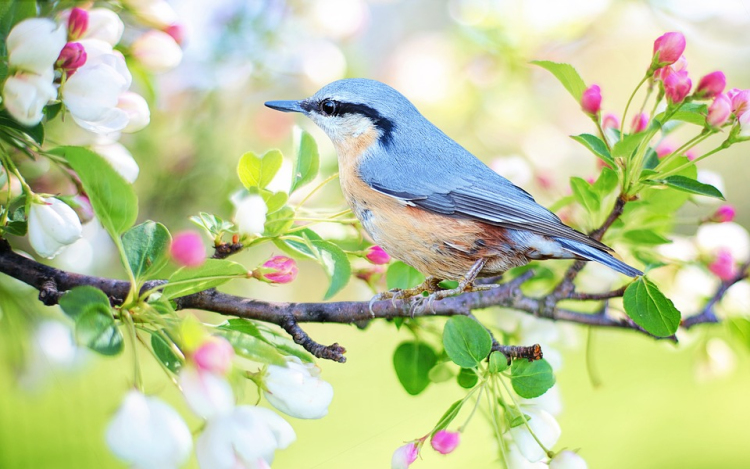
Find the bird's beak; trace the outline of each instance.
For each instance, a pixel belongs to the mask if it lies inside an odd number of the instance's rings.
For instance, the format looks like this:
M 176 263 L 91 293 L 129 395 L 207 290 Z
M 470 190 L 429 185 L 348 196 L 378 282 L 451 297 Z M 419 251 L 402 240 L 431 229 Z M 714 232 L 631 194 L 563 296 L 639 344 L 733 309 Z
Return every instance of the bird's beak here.
M 301 105 L 301 101 L 270 101 L 265 103 L 266 107 L 284 112 L 304 112 L 304 111 Z

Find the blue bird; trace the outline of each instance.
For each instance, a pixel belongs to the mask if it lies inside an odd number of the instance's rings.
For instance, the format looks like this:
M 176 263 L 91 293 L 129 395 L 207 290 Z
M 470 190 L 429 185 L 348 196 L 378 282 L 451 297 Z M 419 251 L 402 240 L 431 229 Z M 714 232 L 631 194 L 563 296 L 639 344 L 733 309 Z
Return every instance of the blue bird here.
M 556 215 L 537 203 L 531 195 L 491 169 L 425 118 L 407 98 L 388 85 L 369 79 L 344 79 L 326 85 L 312 97 L 299 101 L 269 101 L 266 106 L 283 112 L 299 112 L 307 116 L 330 137 L 338 154 L 340 183 L 346 201 L 372 239 L 392 256 L 412 266 L 430 277 L 418 290 L 427 289 L 440 299 L 453 294 L 479 288 L 472 285 L 476 277 L 494 276 L 533 260 L 550 259 L 577 259 L 598 262 L 632 278 L 643 273 L 614 257 L 608 246 L 564 224 Z M 459 288 L 438 292 L 437 282 L 444 279 L 459 280 Z

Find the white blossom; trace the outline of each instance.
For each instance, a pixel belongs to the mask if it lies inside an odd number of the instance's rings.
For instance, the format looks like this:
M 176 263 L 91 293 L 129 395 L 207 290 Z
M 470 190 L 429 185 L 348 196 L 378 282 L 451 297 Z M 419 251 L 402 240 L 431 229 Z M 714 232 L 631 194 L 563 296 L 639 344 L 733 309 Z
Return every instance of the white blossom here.
M 556 455 L 550 462 L 549 467 L 551 469 L 588 469 L 588 466 L 586 462 L 581 456 L 574 452 L 569 450 L 565 450 Z
M 264 226 L 266 221 L 267 207 L 262 197 L 258 195 L 248 195 L 241 198 L 233 197 L 233 202 L 236 208 L 234 220 L 240 233 L 244 235 L 253 235 L 260 234 L 265 230 Z
M 8 62 L 11 70 L 21 70 L 39 75 L 46 75 L 52 68 L 66 42 L 66 28 L 47 18 L 31 18 L 22 21 L 13 27 L 8 36 L 6 42 L 8 53 Z
M 561 434 L 561 429 L 554 417 L 547 412 L 534 406 L 524 406 L 523 404 L 519 410 L 529 417 L 528 424 L 536 437 L 548 450 L 552 449 L 557 442 Z M 521 454 L 530 462 L 537 462 L 544 458 L 546 454 L 529 431 L 525 424 L 511 428 L 509 431 Z
M 87 29 L 83 34 L 82 39 L 97 39 L 105 42 L 113 46 L 118 44 L 124 31 L 124 24 L 118 15 L 111 10 L 104 8 L 95 8 L 88 10 L 89 20 Z
M 53 84 L 53 73 L 51 67 L 47 73 L 40 75 L 30 72 L 19 72 L 7 78 L 2 93 L 4 105 L 10 114 L 21 124 L 29 126 L 36 125 L 42 120 L 44 108 L 49 101 L 56 98 L 57 92 Z
M 47 258 L 52 258 L 60 252 L 64 247 L 73 243 L 82 236 L 82 225 L 74 210 L 66 204 L 58 199 L 51 197 L 49 198 L 42 198 L 38 201 L 33 201 L 30 207 L 28 217 L 28 234 L 31 245 L 40 256 Z
M 708 223 L 701 225 L 696 234 L 695 239 L 699 250 L 708 255 L 714 255 L 721 249 L 725 249 L 729 251 L 734 259 L 746 260 L 750 256 L 750 237 L 746 229 L 740 225 L 734 222 L 727 222 L 723 223 Z
M 170 406 L 156 397 L 148 397 L 137 391 L 130 391 L 107 428 L 106 435 L 107 444 L 115 455 L 137 469 L 169 469 L 179 467 L 188 459 L 192 446 L 192 436 L 187 426 L 179 414 Z
M 128 91 L 119 96 L 117 107 L 126 112 L 128 119 L 128 123 L 122 132 L 131 133 L 136 132 L 146 127 L 150 122 L 150 112 L 147 101 L 140 95 L 133 92 Z
M 269 365 L 263 378 L 264 390 L 264 395 L 274 407 L 290 416 L 303 419 L 320 419 L 328 413 L 328 409 L 333 397 L 333 388 L 329 383 L 319 378 L 320 368 L 312 363 L 302 363 L 297 357 L 290 357 L 286 367 L 274 365 Z
M 111 142 L 107 143 L 96 143 L 91 145 L 91 149 L 108 161 L 115 170 L 128 182 L 133 183 L 137 178 L 139 174 L 139 167 L 132 155 L 123 145 L 117 142 Z
M 155 73 L 162 73 L 170 70 L 176 67 L 182 60 L 182 50 L 173 37 L 166 33 L 156 30 L 151 30 L 144 33 L 133 42 L 131 49 L 132 55 L 147 69 Z
M 201 469 L 259 469 L 267 467 L 273 460 L 275 451 L 289 446 L 297 438 L 290 424 L 271 410 L 253 406 L 236 406 L 228 413 L 209 420 L 203 432 L 198 438 L 196 444 L 196 455 Z
M 164 0 L 124 0 L 124 3 L 133 9 L 138 18 L 156 28 L 163 29 L 177 22 L 178 18 L 176 13 L 169 3 Z
M 192 366 L 186 366 L 181 369 L 178 380 L 186 401 L 193 412 L 202 418 L 209 419 L 226 415 L 231 412 L 234 406 L 234 397 L 231 386 L 227 380 L 222 376 L 208 371 L 200 370 Z
M 113 50 L 111 45 L 98 39 L 86 39 L 78 42 L 83 45 L 87 55 L 86 63 L 75 72 L 65 83 L 62 89 L 62 100 L 77 124 L 87 130 L 101 134 L 119 131 L 125 128 L 129 121 L 128 113 L 118 107 L 119 98 L 131 85 L 132 77 L 127 68 L 124 58 L 121 53 Z

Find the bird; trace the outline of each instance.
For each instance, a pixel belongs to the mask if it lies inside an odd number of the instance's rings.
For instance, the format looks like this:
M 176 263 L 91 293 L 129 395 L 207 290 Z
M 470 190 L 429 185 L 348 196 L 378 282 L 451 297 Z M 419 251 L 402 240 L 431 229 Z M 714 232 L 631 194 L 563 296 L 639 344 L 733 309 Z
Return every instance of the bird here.
M 490 288 L 473 284 L 478 277 L 493 277 L 534 260 L 573 259 L 598 262 L 630 277 L 642 276 L 642 272 L 613 256 L 613 250 L 599 241 L 564 224 L 559 217 L 535 201 L 530 194 L 493 170 L 425 118 L 405 96 L 387 84 L 367 78 L 349 78 L 332 82 L 307 99 L 295 101 L 268 101 L 264 105 L 277 111 L 301 113 L 311 119 L 332 141 L 338 156 L 340 186 L 347 203 L 373 241 L 393 257 L 413 267 L 427 276 L 425 282 L 410 292 L 413 297 L 429 290 L 431 301 L 459 293 Z M 440 290 L 438 283 L 443 280 L 457 280 L 458 287 Z

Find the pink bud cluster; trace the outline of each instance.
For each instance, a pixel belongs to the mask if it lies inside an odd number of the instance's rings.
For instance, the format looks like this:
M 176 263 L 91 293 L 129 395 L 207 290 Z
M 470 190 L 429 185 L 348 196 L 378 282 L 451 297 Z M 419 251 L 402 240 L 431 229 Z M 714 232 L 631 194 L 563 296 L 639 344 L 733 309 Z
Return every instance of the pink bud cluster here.
M 709 220 L 713 222 L 720 223 L 730 222 L 733 221 L 736 215 L 736 211 L 734 207 L 728 204 L 724 204 L 718 208 L 710 218 Z
M 230 371 L 235 353 L 233 348 L 229 341 L 223 337 L 217 336 L 211 336 L 200 345 L 192 354 L 192 359 L 199 370 L 213 373 L 221 375 L 225 375 Z
M 391 464 L 392 469 L 407 469 L 417 458 L 419 454 L 420 448 L 429 435 L 427 435 L 418 440 L 410 442 L 396 449 L 393 454 Z M 430 443 L 433 449 L 443 455 L 449 454 L 455 450 L 460 442 L 460 433 L 442 429 L 431 435 Z
M 68 41 L 61 51 L 55 64 L 55 68 L 59 70 L 66 77 L 70 77 L 81 67 L 86 63 L 87 58 L 87 54 L 82 44 L 74 42 L 83 37 L 89 26 L 89 15 L 87 11 L 78 7 L 74 7 L 70 11 L 67 22 Z
M 372 263 L 378 265 L 383 265 L 389 263 L 391 259 L 390 255 L 383 250 L 380 246 L 374 245 L 369 247 L 366 251 L 365 258 Z
M 193 230 L 181 232 L 175 235 L 170 246 L 170 253 L 172 258 L 178 265 L 186 267 L 197 267 L 203 264 L 206 259 L 206 252 L 201 235 Z
M 709 270 L 723 281 L 729 281 L 735 278 L 738 273 L 737 265 L 730 250 L 726 248 L 721 248 L 717 251 L 715 259 L 708 265 Z
M 252 276 L 267 283 L 278 284 L 284 284 L 292 282 L 296 277 L 298 273 L 298 268 L 294 260 L 286 256 L 274 256 L 263 264 L 261 267 L 252 272 Z

